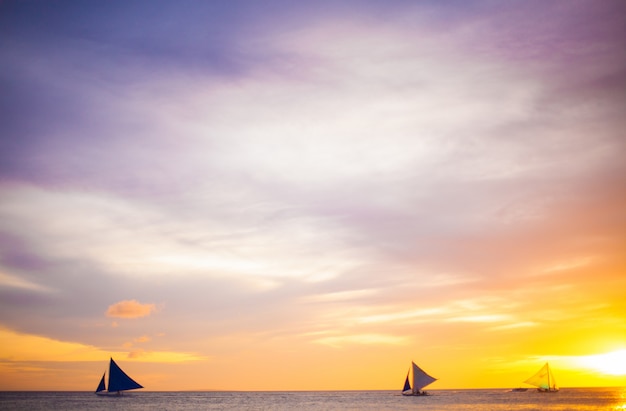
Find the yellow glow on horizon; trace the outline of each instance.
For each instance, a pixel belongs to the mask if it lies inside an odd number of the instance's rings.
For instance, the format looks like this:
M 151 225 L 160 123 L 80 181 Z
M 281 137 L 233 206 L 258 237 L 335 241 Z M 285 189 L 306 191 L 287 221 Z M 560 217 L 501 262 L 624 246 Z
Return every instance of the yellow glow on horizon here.
M 106 351 L 94 346 L 73 342 L 60 341 L 45 337 L 19 333 L 6 329 L 0 329 L 0 358 L 13 362 L 39 361 L 68 362 L 102 361 L 111 357 L 122 358 L 142 362 L 175 363 L 206 360 L 206 358 L 195 354 L 178 352 L 142 351 L 127 352 L 121 351 Z
M 5 329 L 0 329 L 0 357 L 14 361 L 100 361 L 104 358 L 108 357 L 109 353 L 105 352 L 94 346 L 71 342 L 60 341 L 40 336 L 17 333 L 13 331 Z
M 619 350 L 603 354 L 591 355 L 580 357 L 577 361 L 582 367 L 593 369 L 607 375 L 622 376 L 626 376 L 626 349 Z
M 133 351 L 128 354 L 128 358 L 141 362 L 173 363 L 200 361 L 207 360 L 208 358 L 189 353 L 149 351 L 137 350 L 138 351 Z

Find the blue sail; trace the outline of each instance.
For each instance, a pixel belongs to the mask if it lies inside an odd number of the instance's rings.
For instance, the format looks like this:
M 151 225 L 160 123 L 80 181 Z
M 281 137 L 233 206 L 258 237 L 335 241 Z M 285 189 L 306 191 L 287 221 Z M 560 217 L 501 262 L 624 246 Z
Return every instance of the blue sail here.
M 411 390 L 411 387 L 409 381 L 409 373 L 407 373 L 407 374 L 404 385 L 403 392 Z
M 95 392 L 97 392 L 95 393 L 103 391 L 106 389 L 105 384 L 105 375 L 104 373 Z
M 112 392 L 128 390 L 143 388 L 143 387 L 126 374 L 124 372 L 114 361 L 111 357 L 110 363 L 109 376 L 109 383 L 108 392 Z

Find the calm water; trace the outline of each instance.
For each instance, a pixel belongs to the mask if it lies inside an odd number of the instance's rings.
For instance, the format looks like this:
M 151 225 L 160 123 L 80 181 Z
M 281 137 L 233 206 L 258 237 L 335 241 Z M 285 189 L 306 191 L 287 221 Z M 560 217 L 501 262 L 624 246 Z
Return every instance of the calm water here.
M 519 393 L 502 390 L 432 390 L 429 397 L 403 397 L 396 391 L 272 392 L 133 392 L 121 397 L 99 397 L 90 392 L 0 392 L 0 410 L 9 410 L 173 410 L 300 410 L 459 410 L 470 411 L 539 410 L 543 411 L 570 410 L 626 410 L 626 388 L 593 388 L 589 389 L 564 389 L 557 393 L 543 394 L 531 390 Z

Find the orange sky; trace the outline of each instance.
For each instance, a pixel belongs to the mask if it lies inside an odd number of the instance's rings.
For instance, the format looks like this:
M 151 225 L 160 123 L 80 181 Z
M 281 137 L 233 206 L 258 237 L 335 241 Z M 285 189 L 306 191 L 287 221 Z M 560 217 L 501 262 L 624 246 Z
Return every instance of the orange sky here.
M 490 339 L 474 335 L 461 343 L 451 335 L 449 345 L 438 343 L 415 356 L 410 344 L 388 347 L 377 344 L 356 343 L 345 347 L 307 344 L 297 341 L 273 342 L 261 337 L 256 344 L 235 341 L 231 344 L 253 345 L 256 349 L 237 350 L 234 354 L 225 353 L 216 358 L 196 358 L 175 353 L 152 353 L 131 360 L 124 351 L 111 353 L 122 367 L 149 390 L 317 390 L 400 389 L 408 366 L 406 358 L 414 358 L 425 369 L 439 380 L 431 386 L 432 389 L 461 388 L 507 388 L 525 385 L 521 382 L 531 376 L 546 361 L 550 362 L 560 387 L 623 386 L 626 381 L 626 349 L 622 348 L 603 355 L 563 354 L 537 357 L 524 353 L 519 344 L 500 342 L 501 349 L 484 349 L 479 342 Z M 0 383 L 4 390 L 92 390 L 108 364 L 107 353 L 95 347 L 55 341 L 3 331 L 0 335 L 3 347 L 21 347 L 2 349 L 2 356 L 11 360 L 3 362 Z M 589 344 L 587 349 L 573 350 L 578 353 L 593 352 L 618 346 L 610 343 L 601 344 L 601 338 Z M 569 352 L 558 344 L 544 351 Z M 469 333 L 465 330 L 459 330 L 466 337 Z
M 548 361 L 561 387 L 626 386 L 626 161 L 624 82 L 625 3 L 613 0 L 570 2 L 473 2 L 451 5 L 438 2 L 373 1 L 348 3 L 322 0 L 309 4 L 272 3 L 262 10 L 255 2 L 192 2 L 187 10 L 166 1 L 147 13 L 142 3 L 112 1 L 95 10 L 91 5 L 0 2 L 0 63 L 8 89 L 0 95 L 0 333 L 0 390 L 94 390 L 110 357 L 148 390 L 313 390 L 400 389 L 411 360 L 439 379 L 431 388 L 516 387 Z

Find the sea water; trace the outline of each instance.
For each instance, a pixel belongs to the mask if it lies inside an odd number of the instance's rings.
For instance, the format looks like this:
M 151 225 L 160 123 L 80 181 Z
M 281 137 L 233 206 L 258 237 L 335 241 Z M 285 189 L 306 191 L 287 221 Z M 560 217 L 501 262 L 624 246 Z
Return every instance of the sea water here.
M 431 390 L 430 396 L 404 397 L 397 391 L 327 391 L 219 392 L 215 391 L 195 392 L 149 392 L 145 391 L 129 392 L 119 397 L 99 397 L 90 392 L 0 392 L 0 410 L 126 410 L 130 411 L 137 410 L 262 410 L 266 411 L 289 410 L 377 410 L 412 410 L 509 411 L 521 410 L 525 411 L 604 410 L 626 410 L 626 388 L 566 388 L 556 393 L 541 393 L 531 389 L 525 392 L 512 392 L 501 389 L 452 390 Z

